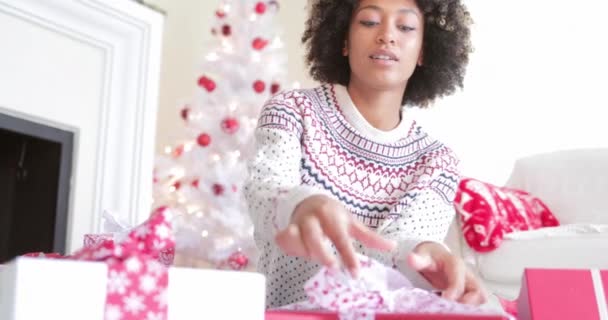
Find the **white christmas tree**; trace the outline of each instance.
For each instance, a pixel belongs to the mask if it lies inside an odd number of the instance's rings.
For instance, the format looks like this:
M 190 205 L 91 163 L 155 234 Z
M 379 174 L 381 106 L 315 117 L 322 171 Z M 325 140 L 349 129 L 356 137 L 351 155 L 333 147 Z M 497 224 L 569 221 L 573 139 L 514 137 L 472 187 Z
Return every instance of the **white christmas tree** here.
M 176 121 L 183 122 L 183 128 L 174 144 L 165 148 L 165 153 L 157 157 L 154 175 L 154 206 L 170 205 L 176 213 L 176 257 L 182 257 L 181 265 L 238 269 L 251 268 L 256 252 L 253 240 L 253 231 L 242 189 L 247 173 L 246 161 L 252 156 L 253 135 L 260 109 L 268 98 L 279 91 L 285 81 L 287 60 L 275 21 L 279 6 L 277 1 L 243 0 L 225 0 L 219 5 L 212 28 L 213 40 L 207 47 L 209 51 L 204 58 L 193 96 L 176 111 Z M 191 262 L 184 262 L 186 256 Z

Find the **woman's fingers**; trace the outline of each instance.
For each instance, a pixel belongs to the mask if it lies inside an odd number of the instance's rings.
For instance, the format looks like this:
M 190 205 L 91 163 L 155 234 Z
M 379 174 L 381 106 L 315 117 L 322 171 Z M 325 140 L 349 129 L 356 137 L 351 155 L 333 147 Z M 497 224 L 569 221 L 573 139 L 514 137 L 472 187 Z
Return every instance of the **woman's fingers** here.
M 344 265 L 350 272 L 354 277 L 358 277 L 359 266 L 359 262 L 356 255 L 351 239 L 347 231 L 347 226 L 339 224 L 331 223 L 327 223 L 323 226 L 326 234 L 333 243 L 341 257 Z
M 307 257 L 308 255 L 306 247 L 303 242 L 301 238 L 301 233 L 297 224 L 289 224 L 287 228 L 277 233 L 275 240 L 278 246 L 287 254 L 292 256 Z
M 329 250 L 325 244 L 325 235 L 318 220 L 315 218 L 309 218 L 301 222 L 300 226 L 301 232 L 302 230 L 301 236 L 308 253 L 308 256 L 318 261 L 325 266 L 332 267 L 336 266 L 336 260 L 334 255 Z
M 447 299 L 456 301 L 460 299 L 464 293 L 466 280 L 466 268 L 462 262 L 451 255 L 444 255 L 445 258 L 443 262 L 443 270 L 447 283 L 447 287 L 442 296 Z
M 465 288 L 464 293 L 458 301 L 462 303 L 474 305 L 479 305 L 487 302 L 488 297 L 484 289 L 478 279 L 469 271 L 467 270 L 465 280 Z
M 292 219 L 292 224 L 278 234 L 276 238 L 277 243 L 286 254 L 307 257 L 318 261 L 326 266 L 336 266 L 336 257 L 325 244 L 325 239 L 329 238 L 335 247 L 344 265 L 353 276 L 357 276 L 359 268 L 359 262 L 352 242 L 352 238 L 359 240 L 362 244 L 368 247 L 385 251 L 393 250 L 397 243 L 382 237 L 354 218 L 338 203 L 317 197 L 311 197 L 303 201 L 309 201 L 298 206 Z
M 407 259 L 408 264 L 412 269 L 422 273 L 429 272 L 438 272 L 438 265 L 429 254 L 425 253 L 421 254 L 412 252 L 409 255 Z
M 464 304 L 475 305 L 479 305 L 485 303 L 485 301 L 481 292 L 477 291 L 472 291 L 468 292 L 464 292 L 466 293 L 457 301 Z
M 351 218 L 350 233 L 355 239 L 360 241 L 363 245 L 367 247 L 384 251 L 391 251 L 396 247 L 396 243 L 394 241 L 384 238 L 374 231 L 366 226 L 355 218 Z

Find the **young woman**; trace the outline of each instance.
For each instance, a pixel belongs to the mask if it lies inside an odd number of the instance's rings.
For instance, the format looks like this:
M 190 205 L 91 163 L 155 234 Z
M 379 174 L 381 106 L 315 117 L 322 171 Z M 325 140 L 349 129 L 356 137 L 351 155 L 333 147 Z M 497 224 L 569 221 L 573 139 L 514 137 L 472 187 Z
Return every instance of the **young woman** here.
M 355 277 L 359 268 L 355 252 L 370 256 L 401 271 L 417 286 L 441 291 L 443 297 L 465 303 L 478 304 L 485 302 L 486 296 L 479 282 L 458 257 L 450 253 L 442 243 L 454 215 L 452 203 L 459 180 L 458 159 L 449 148 L 429 135 L 408 116 L 405 105 L 427 107 L 437 98 L 449 94 L 462 85 L 470 50 L 469 13 L 459 0 L 315 0 L 312 5 L 303 40 L 307 47 L 307 59 L 312 77 L 323 84 L 313 89 L 287 91 L 271 98 L 262 109 L 256 134 L 257 152 L 250 166 L 250 177 L 246 186 L 246 194 L 255 228 L 256 241 L 260 251 L 259 270 L 267 276 L 267 302 L 269 307 L 276 307 L 307 299 L 302 286 L 322 265 L 332 266 L 344 265 Z

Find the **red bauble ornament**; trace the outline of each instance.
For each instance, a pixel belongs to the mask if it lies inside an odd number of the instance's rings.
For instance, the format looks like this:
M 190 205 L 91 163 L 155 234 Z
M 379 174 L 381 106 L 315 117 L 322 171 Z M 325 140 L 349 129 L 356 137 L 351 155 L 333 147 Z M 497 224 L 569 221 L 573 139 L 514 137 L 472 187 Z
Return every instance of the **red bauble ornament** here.
M 226 14 L 223 10 L 217 10 L 216 12 L 216 16 L 219 18 L 224 18 Z
M 252 42 L 252 47 L 256 50 L 261 50 L 266 47 L 266 46 L 268 43 L 268 41 L 262 38 L 258 37 L 256 37 Z
M 211 136 L 205 133 L 201 133 L 197 138 L 197 142 L 200 146 L 205 147 L 209 146 L 210 142 L 211 143 Z
M 182 119 L 186 121 L 188 120 L 188 117 L 190 110 L 187 106 L 183 108 L 180 113 Z
M 198 80 L 199 87 L 200 86 L 204 88 L 209 92 L 213 92 L 214 91 L 216 87 L 216 83 L 211 79 L 205 76 L 201 76 Z
M 173 185 L 173 187 L 176 189 L 174 190 L 179 190 L 181 186 L 181 182 L 180 181 L 176 181 Z
M 280 89 L 280 85 L 277 83 L 273 83 L 271 86 L 270 90 L 271 94 L 276 94 Z
M 266 4 L 263 2 L 257 2 L 255 6 L 255 12 L 259 14 L 264 14 L 267 8 Z
M 229 134 L 233 134 L 238 130 L 240 126 L 238 121 L 236 118 L 232 117 L 228 117 L 223 120 L 222 119 L 221 126 L 223 131 Z
M 236 185 L 232 185 L 232 190 L 233 192 L 237 192 L 238 189 Z
M 191 185 L 196 188 L 200 187 L 199 186 L 199 179 L 194 179 L 196 180 L 192 181 Z
M 230 25 L 223 25 L 222 28 L 222 34 L 225 36 L 230 36 L 231 34 L 231 29 Z
M 243 253 L 239 251 L 237 251 L 230 256 L 228 260 L 228 263 L 233 270 L 241 270 L 247 267 L 249 260 L 247 256 Z
M 254 90 L 258 93 L 262 93 L 265 89 L 265 85 L 266 86 L 264 82 L 260 80 L 256 80 L 253 84 L 253 86 Z
M 223 195 L 224 191 L 224 187 L 220 184 L 216 183 L 217 184 L 213 184 L 212 187 L 213 192 L 216 196 L 220 196 Z

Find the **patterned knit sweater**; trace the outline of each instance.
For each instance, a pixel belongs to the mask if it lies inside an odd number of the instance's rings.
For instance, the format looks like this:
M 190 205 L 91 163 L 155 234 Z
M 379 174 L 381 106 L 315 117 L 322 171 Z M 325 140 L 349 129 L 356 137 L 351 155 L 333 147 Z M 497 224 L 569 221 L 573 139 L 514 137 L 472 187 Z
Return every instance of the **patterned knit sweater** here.
M 244 189 L 255 229 L 255 239 L 260 252 L 258 268 L 267 278 L 267 307 L 274 307 L 305 300 L 303 284 L 319 270 L 319 265 L 305 259 L 284 255 L 273 241 L 276 233 L 286 227 L 297 204 L 311 195 L 324 194 L 339 201 L 362 222 L 383 236 L 397 241 L 398 247 L 392 252 L 381 252 L 364 247 L 355 241 L 356 250 L 400 271 L 417 286 L 430 289 L 430 285 L 416 272 L 407 267 L 406 259 L 409 252 L 422 241 L 443 242 L 454 214 L 452 203 L 459 178 L 457 158 L 449 148 L 431 137 L 402 111 L 402 119 L 397 127 L 389 131 L 381 131 L 370 125 L 355 107 L 344 86 L 325 84 L 313 89 L 287 91 L 271 98 L 263 107 L 256 132 L 256 153 L 250 164 L 250 175 Z

